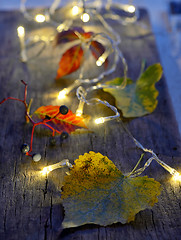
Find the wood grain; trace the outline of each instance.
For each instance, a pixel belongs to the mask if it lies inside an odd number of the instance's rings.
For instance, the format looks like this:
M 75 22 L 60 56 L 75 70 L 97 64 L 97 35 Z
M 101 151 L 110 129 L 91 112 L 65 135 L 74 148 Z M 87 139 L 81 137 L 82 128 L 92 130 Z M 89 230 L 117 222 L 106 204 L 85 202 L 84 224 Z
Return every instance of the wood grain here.
M 140 212 L 133 223 L 123 225 L 119 223 L 106 227 L 102 227 L 95 225 L 87 225 L 72 229 L 60 230 L 64 214 L 60 199 L 60 192 L 65 171 L 61 169 L 49 174 L 48 178 L 44 177 L 39 173 L 43 166 L 55 163 L 65 158 L 69 158 L 72 163 L 79 155 L 92 150 L 106 155 L 115 163 L 118 168 L 124 172 L 130 171 L 137 161 L 140 155 L 140 151 L 135 146 L 130 138 L 123 130 L 119 122 L 110 122 L 100 127 L 94 128 L 94 132 L 73 135 L 62 144 L 58 138 L 57 147 L 49 147 L 49 136 L 43 136 L 41 130 L 37 129 L 33 146 L 33 151 L 42 153 L 42 160 L 38 163 L 33 163 L 31 159 L 23 156 L 20 150 L 21 144 L 25 142 L 30 143 L 31 125 L 25 124 L 24 115 L 24 106 L 18 102 L 9 101 L 0 106 L 0 179 L 0 239 L 13 240 L 25 239 L 30 240 L 44 239 L 79 240 L 88 240 L 97 239 L 101 240 L 140 239 L 148 240 L 155 239 L 180 239 L 181 233 L 180 183 L 172 183 L 170 175 L 154 161 L 145 174 L 161 182 L 163 190 L 158 202 L 153 208 Z M 65 101 L 56 99 L 57 92 L 63 87 L 54 83 L 59 58 L 59 54 L 49 44 L 41 55 L 25 64 L 19 61 L 19 43 L 16 31 L 18 25 L 25 25 L 28 36 L 42 31 L 46 34 L 54 31 L 50 26 L 44 25 L 40 29 L 36 26 L 27 22 L 19 12 L 0 12 L 0 99 L 10 96 L 22 98 L 24 89 L 20 82 L 21 78 L 28 83 L 28 99 L 33 98 L 32 112 L 42 105 L 59 104 L 65 104 L 74 112 L 78 103 L 73 92 Z M 124 122 L 133 135 L 147 148 L 152 148 L 162 160 L 179 170 L 180 168 L 181 144 L 178 129 L 164 77 L 156 86 L 160 92 L 158 106 L 153 114 Z M 159 61 L 154 37 L 151 30 L 147 12 L 140 9 L 140 19 L 136 24 L 124 26 L 114 24 L 114 28 L 119 32 L 122 39 L 120 47 L 128 62 L 129 68 L 129 76 L 136 79 L 139 74 L 141 60 L 145 58 L 148 65 Z M 86 113 L 93 115 L 101 112 L 106 115 L 109 111 L 99 106 L 95 108 L 85 108 Z M 99 93 L 107 99 L 110 103 L 114 103 L 114 99 L 109 94 Z M 36 53 L 38 46 L 34 46 L 29 50 L 28 54 Z M 121 67 L 116 72 L 121 72 Z M 65 80 L 65 85 L 70 83 Z

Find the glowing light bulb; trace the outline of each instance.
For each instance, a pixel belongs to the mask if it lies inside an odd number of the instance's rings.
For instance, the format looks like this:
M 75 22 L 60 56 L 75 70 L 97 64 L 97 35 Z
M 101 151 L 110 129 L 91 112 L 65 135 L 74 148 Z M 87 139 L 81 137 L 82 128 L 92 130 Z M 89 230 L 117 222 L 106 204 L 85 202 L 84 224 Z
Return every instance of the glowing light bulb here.
M 57 27 L 57 31 L 60 32 L 63 30 L 64 30 L 65 26 L 65 24 L 61 24 Z
M 66 97 L 66 95 L 68 92 L 66 88 L 63 89 L 63 90 L 59 92 L 58 97 L 58 99 L 62 99 Z
M 180 174 L 176 171 L 173 175 L 173 180 L 176 181 L 181 181 L 181 174 Z
M 129 13 L 134 13 L 136 9 L 135 8 L 133 5 L 128 6 L 128 9 L 127 9 Z
M 80 10 L 81 9 L 77 6 L 74 6 L 72 9 L 72 15 L 75 16 L 79 14 Z
M 72 164 L 70 163 L 68 159 L 65 159 L 55 164 L 47 166 L 48 167 L 44 167 L 42 171 L 41 170 L 42 175 L 45 175 L 49 173 L 54 170 L 58 169 L 59 168 L 65 167 L 72 168 Z
M 48 167 L 44 167 L 42 171 L 41 170 L 42 175 L 46 175 L 47 174 L 53 170 L 49 165 Z
M 81 16 L 81 20 L 84 22 L 88 22 L 90 19 L 90 17 L 88 13 L 83 13 Z
M 40 14 L 37 14 L 35 17 L 35 21 L 41 23 L 45 22 L 46 19 L 44 15 Z
M 99 66 L 103 66 L 101 65 L 105 62 L 105 58 L 101 56 L 101 58 L 100 56 L 96 62 L 96 65 Z
M 103 117 L 95 119 L 95 123 L 98 124 L 104 123 L 105 121 Z
M 26 62 L 27 60 L 26 50 L 25 43 L 25 30 L 23 26 L 19 26 L 17 29 L 17 33 L 19 38 L 21 51 L 20 53 L 21 59 L 22 62 Z
M 25 36 L 25 30 L 23 26 L 19 26 L 17 29 L 18 37 L 20 38 Z
M 82 114 L 82 110 L 78 109 L 77 108 L 76 115 L 77 116 L 81 116 Z

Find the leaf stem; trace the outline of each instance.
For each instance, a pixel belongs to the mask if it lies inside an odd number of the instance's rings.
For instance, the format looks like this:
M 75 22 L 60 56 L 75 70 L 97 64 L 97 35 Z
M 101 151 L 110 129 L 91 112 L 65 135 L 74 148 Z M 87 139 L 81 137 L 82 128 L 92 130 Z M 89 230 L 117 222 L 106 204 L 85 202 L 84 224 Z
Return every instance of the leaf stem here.
M 142 153 L 140 157 L 140 158 L 137 163 L 133 169 L 127 176 L 128 177 L 132 175 L 136 170 L 142 159 L 143 159 L 144 153 Z
M 143 74 L 143 73 L 145 69 L 146 63 L 146 59 L 142 59 L 141 63 L 141 67 L 140 72 L 138 79 L 140 79 L 142 74 Z

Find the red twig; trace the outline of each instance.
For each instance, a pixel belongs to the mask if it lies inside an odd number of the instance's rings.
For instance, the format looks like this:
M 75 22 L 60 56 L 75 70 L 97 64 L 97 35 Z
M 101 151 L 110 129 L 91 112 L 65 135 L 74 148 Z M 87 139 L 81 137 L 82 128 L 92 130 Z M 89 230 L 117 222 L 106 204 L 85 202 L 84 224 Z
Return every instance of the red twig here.
M 52 132 L 52 136 L 54 136 L 56 131 L 59 134 L 63 133 L 62 132 L 57 130 L 48 124 L 50 122 L 57 117 L 60 113 L 59 111 L 53 118 L 47 119 L 46 118 L 41 121 L 37 123 L 32 119 L 28 111 L 28 106 L 26 101 L 27 97 L 27 86 L 28 86 L 22 79 L 21 82 L 25 85 L 24 94 L 24 99 L 22 100 L 17 98 L 9 97 L 3 99 L 0 103 L 1 104 L 8 100 L 13 100 L 18 101 L 23 103 L 25 107 L 25 114 L 26 116 L 32 124 L 33 125 L 31 135 L 30 149 L 29 150 L 26 154 L 27 156 L 31 156 L 32 158 L 32 155 L 30 154 L 32 151 L 33 139 L 35 127 L 39 125 L 44 125 L 49 128 Z
M 31 136 L 30 150 L 25 154 L 28 155 L 29 155 L 32 150 L 33 139 L 35 127 L 39 125 L 43 125 L 47 126 L 51 131 L 52 129 L 52 136 L 56 135 L 55 134 L 56 131 L 58 134 L 61 134 L 61 132 L 55 129 L 51 126 L 48 124 L 46 123 L 52 121 L 59 113 L 57 115 L 52 118 L 47 120 L 45 119 L 42 121 L 37 123 L 33 123 L 33 126 Z
M 9 98 L 4 98 L 0 103 L 1 104 L 8 100 L 14 100 L 19 101 L 23 103 L 24 103 L 24 101 L 20 99 L 11 97 L 7 97 Z

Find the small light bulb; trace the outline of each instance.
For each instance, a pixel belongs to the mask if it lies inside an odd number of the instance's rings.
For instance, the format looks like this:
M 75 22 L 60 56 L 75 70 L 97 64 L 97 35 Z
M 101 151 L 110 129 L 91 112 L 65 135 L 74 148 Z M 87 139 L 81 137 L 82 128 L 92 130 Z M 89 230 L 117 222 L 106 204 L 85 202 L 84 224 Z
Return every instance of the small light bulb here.
M 45 175 L 52 171 L 52 170 L 50 166 L 48 167 L 44 167 L 42 171 L 41 170 L 42 175 Z
M 18 37 L 24 37 L 25 35 L 25 30 L 23 26 L 19 26 L 17 29 Z
M 173 175 L 173 180 L 176 181 L 181 181 L 181 175 L 176 171 Z
M 72 9 L 72 15 L 75 16 L 79 14 L 80 8 L 78 6 L 74 6 Z
M 40 14 L 37 14 L 35 17 L 35 21 L 39 23 L 41 23 L 45 22 L 46 19 L 44 15 Z
M 88 22 L 90 19 L 90 17 L 88 13 L 83 13 L 81 16 L 81 20 L 84 22 Z
M 58 97 L 58 99 L 62 99 L 66 97 L 66 95 L 68 92 L 66 88 L 64 89 L 63 90 L 59 92 Z
M 72 168 L 72 164 L 70 163 L 68 159 L 65 159 L 55 164 L 47 166 L 48 167 L 44 167 L 42 171 L 41 170 L 42 175 L 45 175 L 49 173 L 54 170 L 58 169 L 59 168 L 65 167 Z
M 79 108 L 76 112 L 76 116 L 82 116 L 82 110 L 79 110 Z
M 99 57 L 97 61 L 96 62 L 97 67 L 98 66 L 103 66 L 101 65 L 105 62 L 105 58 L 103 57 Z
M 57 28 L 58 33 L 59 32 L 62 32 L 63 29 L 64 31 L 65 25 L 66 24 L 60 24 Z
M 128 6 L 128 9 L 127 9 L 129 13 L 134 13 L 135 11 L 135 7 L 132 5 Z
M 96 62 L 97 67 L 98 66 L 102 66 L 102 62 L 98 59 Z
M 98 124 L 104 123 L 105 121 L 103 117 L 95 119 L 95 123 Z

